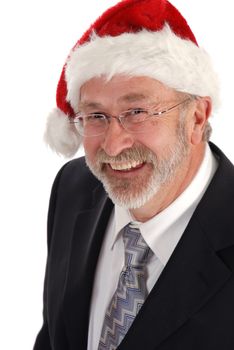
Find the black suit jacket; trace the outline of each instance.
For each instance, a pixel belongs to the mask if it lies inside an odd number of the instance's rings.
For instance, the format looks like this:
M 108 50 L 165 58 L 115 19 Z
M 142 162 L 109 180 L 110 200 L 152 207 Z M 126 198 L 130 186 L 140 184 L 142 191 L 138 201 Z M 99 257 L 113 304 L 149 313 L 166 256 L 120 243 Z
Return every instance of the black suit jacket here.
M 211 145 L 213 151 L 219 159 L 219 167 L 212 181 L 192 217 L 181 239 L 161 275 L 140 311 L 128 333 L 118 348 L 120 350 L 234 350 L 234 186 L 234 167 L 216 146 Z M 96 266 L 103 238 L 113 205 L 105 193 L 101 184 L 95 179 L 86 166 L 83 157 L 67 163 L 59 172 L 54 183 L 51 196 L 48 220 L 48 256 L 44 292 L 44 324 L 36 340 L 34 350 L 87 350 L 87 342 L 90 302 Z

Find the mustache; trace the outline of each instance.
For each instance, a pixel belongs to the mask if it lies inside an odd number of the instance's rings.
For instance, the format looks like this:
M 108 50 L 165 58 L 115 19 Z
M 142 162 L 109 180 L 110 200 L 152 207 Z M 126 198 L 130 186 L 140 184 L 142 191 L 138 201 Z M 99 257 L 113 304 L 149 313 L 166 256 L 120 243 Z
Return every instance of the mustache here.
M 137 161 L 151 163 L 156 163 L 157 161 L 157 157 L 151 150 L 144 146 L 134 146 L 130 148 L 122 151 L 121 153 L 116 156 L 109 156 L 103 149 L 99 149 L 96 156 L 96 160 L 99 164 L 102 163 L 115 163 Z

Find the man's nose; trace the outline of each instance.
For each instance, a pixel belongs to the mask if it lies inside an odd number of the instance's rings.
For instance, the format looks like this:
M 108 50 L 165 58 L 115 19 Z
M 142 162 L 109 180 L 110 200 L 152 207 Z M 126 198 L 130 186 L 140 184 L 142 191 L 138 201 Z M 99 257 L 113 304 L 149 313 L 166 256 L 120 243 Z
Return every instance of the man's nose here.
M 116 156 L 122 152 L 124 150 L 132 147 L 134 143 L 134 139 L 133 135 L 125 130 L 117 118 L 111 118 L 109 122 L 108 127 L 103 137 L 102 147 L 105 152 L 110 156 Z

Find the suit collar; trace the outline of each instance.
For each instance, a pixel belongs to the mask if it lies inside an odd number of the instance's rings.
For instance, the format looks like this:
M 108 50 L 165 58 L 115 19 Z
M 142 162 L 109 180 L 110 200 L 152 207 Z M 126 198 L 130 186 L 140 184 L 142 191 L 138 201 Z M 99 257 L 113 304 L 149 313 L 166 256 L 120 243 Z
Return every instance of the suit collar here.
M 213 178 L 196 211 L 196 217 L 204 233 L 215 251 L 219 251 L 231 245 L 234 245 L 233 226 L 234 196 L 234 188 L 233 184 L 234 178 L 234 166 L 226 157 L 216 145 L 209 143 L 214 154 L 217 158 L 219 162 L 219 166 Z

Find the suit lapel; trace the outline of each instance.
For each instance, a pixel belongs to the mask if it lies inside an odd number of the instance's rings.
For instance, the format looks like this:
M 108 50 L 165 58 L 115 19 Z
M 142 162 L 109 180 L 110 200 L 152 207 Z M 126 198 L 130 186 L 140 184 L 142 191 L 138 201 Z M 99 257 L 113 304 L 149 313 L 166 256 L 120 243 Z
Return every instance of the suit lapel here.
M 231 273 L 221 260 L 215 253 L 209 243 L 206 239 L 198 223 L 193 219 L 190 223 L 167 265 L 143 306 L 132 327 L 118 349 L 121 350 L 141 350 L 145 348 L 148 350 L 154 349 L 180 327 L 214 295 L 222 286 L 229 277 Z
M 80 212 L 77 216 L 72 242 L 71 249 L 70 259 L 67 277 L 64 305 L 66 325 L 68 337 L 71 341 L 71 349 L 87 350 L 87 345 L 89 310 L 95 271 L 97 261 L 105 231 L 113 206 L 111 202 L 107 197 L 101 186 L 94 193 L 94 198 L 95 204 L 93 208 Z

